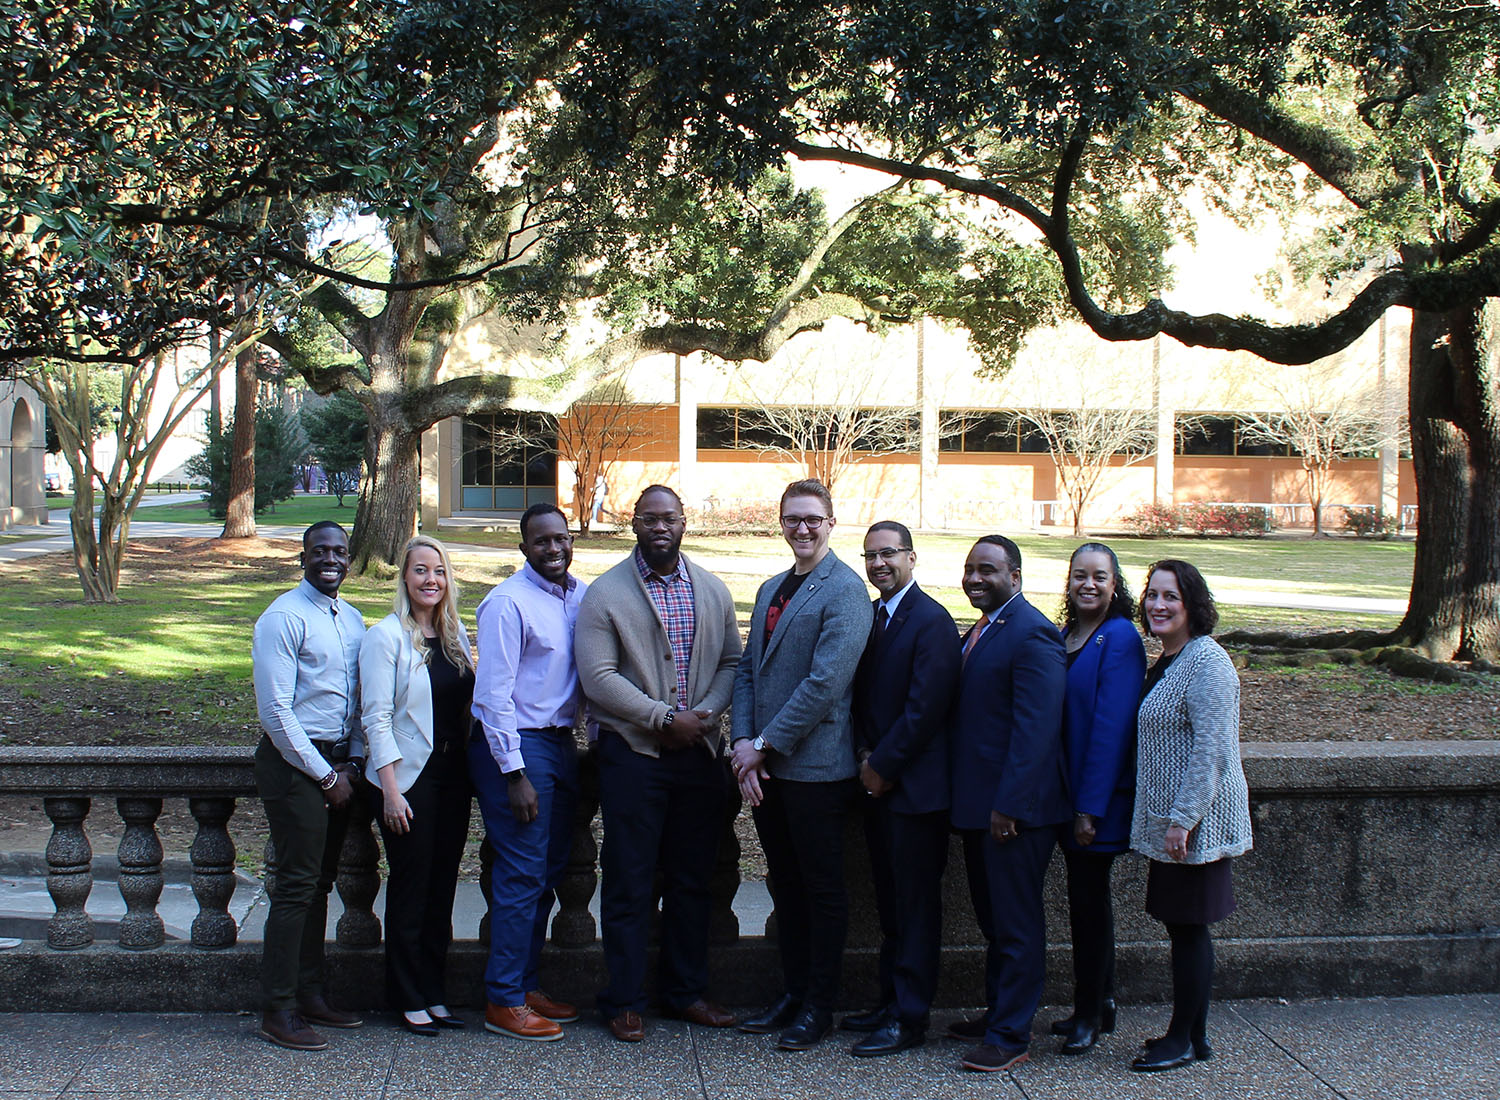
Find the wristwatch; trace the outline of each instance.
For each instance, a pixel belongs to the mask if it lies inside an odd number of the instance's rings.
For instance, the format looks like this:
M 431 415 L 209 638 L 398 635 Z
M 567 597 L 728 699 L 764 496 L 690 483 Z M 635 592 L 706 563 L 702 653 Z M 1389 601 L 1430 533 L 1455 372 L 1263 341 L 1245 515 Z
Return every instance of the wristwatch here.
M 763 753 L 768 752 L 768 746 L 763 736 L 757 735 L 752 742 L 752 748 L 757 751 Z
M 671 728 L 675 721 L 676 709 L 669 709 L 666 713 L 662 720 L 662 728 L 667 729 Z
M 508 784 L 513 785 L 527 778 L 524 766 L 510 772 L 502 773 L 504 778 Z
M 319 782 L 320 789 L 326 792 L 332 789 L 337 783 L 339 775 L 337 769 L 331 769 Z

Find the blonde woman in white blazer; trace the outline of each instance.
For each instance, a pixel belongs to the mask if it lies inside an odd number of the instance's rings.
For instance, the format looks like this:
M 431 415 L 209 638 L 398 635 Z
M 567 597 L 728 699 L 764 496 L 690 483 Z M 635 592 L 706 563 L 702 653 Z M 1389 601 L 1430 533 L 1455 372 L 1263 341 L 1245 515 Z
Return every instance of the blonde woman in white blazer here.
M 367 775 L 381 793 L 380 822 L 389 868 L 386 896 L 387 999 L 408 1031 L 425 1036 L 464 1026 L 446 1007 L 445 974 L 458 869 L 467 838 L 472 791 L 466 763 L 475 673 L 470 641 L 458 615 L 458 594 L 448 553 L 437 540 L 419 534 L 405 546 L 392 614 L 367 631 L 360 653 L 362 716 L 368 742 Z

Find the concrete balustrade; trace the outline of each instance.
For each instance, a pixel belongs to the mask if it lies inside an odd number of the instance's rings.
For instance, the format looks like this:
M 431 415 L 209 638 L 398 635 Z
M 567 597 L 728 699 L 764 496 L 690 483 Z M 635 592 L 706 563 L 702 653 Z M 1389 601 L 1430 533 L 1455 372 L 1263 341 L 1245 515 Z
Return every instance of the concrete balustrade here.
M 1257 844 L 1236 866 L 1237 913 L 1217 928 L 1219 996 L 1291 996 L 1500 991 L 1500 741 L 1258 744 L 1244 746 Z M 45 936 L 6 954 L 0 973 L 0 1011 L 144 1009 L 220 1011 L 257 1004 L 260 943 L 240 940 L 230 908 L 237 855 L 228 828 L 239 798 L 254 797 L 252 749 L 248 748 L 0 748 L 0 794 L 40 796 L 53 831 L 46 849 L 47 885 L 54 907 Z M 584 757 L 579 813 L 543 968 L 544 984 L 559 995 L 587 999 L 599 986 L 603 965 L 590 904 L 597 888 L 597 783 L 591 758 Z M 377 843 L 368 810 L 357 815 L 341 856 L 338 889 L 344 907 L 328 954 L 334 997 L 351 1006 L 378 1006 L 383 986 Z M 713 877 L 714 992 L 729 1003 L 751 1004 L 775 993 L 780 979 L 772 940 L 742 934 L 734 906 L 741 854 L 733 829 L 738 797 L 724 819 L 720 858 Z M 1127 855 L 1117 864 L 1118 990 L 1122 999 L 1161 998 L 1171 986 L 1161 928 L 1142 912 L 1145 861 Z M 943 1004 L 973 1005 L 981 999 L 983 943 L 973 923 L 956 841 L 946 876 Z M 184 798 L 198 828 L 188 853 L 197 912 L 187 941 L 167 937 L 156 908 L 162 892 L 164 852 L 156 827 L 165 800 Z M 851 815 L 847 843 L 852 919 L 844 989 L 851 1005 L 873 998 L 878 931 L 858 816 Z M 111 798 L 124 827 L 118 850 L 118 882 L 125 906 L 117 942 L 97 942 L 87 905 L 94 889 L 94 855 L 87 829 Z M 1049 999 L 1066 1001 L 1072 983 L 1060 859 L 1048 875 Z M 450 985 L 460 1003 L 478 1003 L 487 935 L 481 923 L 471 940 L 461 928 L 450 956 Z

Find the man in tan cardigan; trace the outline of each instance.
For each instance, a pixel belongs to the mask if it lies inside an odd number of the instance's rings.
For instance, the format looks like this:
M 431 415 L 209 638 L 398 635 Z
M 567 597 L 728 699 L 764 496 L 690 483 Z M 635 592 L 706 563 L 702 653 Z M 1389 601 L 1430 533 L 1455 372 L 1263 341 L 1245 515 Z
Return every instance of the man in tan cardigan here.
M 621 1042 L 644 1039 L 645 970 L 658 852 L 662 868 L 661 1001 L 665 1013 L 705 1026 L 729 1027 L 734 1016 L 706 1000 L 709 886 L 729 790 L 718 721 L 730 701 L 741 644 L 733 600 L 723 582 L 679 553 L 686 523 L 680 499 L 672 489 L 655 484 L 641 493 L 631 522 L 638 544 L 627 558 L 593 582 L 581 606 L 575 634 L 575 656 L 582 686 L 599 726 L 598 754 L 603 825 L 601 925 L 608 984 L 597 1000 L 611 1033 Z

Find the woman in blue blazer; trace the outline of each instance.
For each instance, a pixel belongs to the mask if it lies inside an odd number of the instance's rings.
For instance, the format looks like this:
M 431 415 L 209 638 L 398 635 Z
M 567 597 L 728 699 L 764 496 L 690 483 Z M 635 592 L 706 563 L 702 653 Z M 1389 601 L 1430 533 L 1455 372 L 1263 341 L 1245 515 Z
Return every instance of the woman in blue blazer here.
M 463 1028 L 446 1006 L 445 972 L 458 870 L 468 833 L 471 791 L 466 758 L 475 670 L 470 643 L 458 613 L 458 592 L 447 551 L 437 540 L 419 534 L 406 545 L 391 614 L 366 632 L 359 657 L 363 728 L 368 742 L 367 774 L 382 796 L 380 822 L 389 868 L 386 896 L 387 999 L 402 1014 L 405 1029 L 424 1036 L 437 1035 L 439 1027 Z
M 1115 943 L 1109 878 L 1116 855 L 1129 849 L 1135 782 L 1136 716 L 1147 664 L 1142 640 L 1132 621 L 1136 605 L 1121 574 L 1116 554 L 1104 543 L 1087 543 L 1071 555 L 1061 628 L 1068 664 L 1064 714 L 1064 735 L 1074 819 L 1059 830 L 1066 863 L 1075 979 L 1073 1015 L 1052 1025 L 1053 1032 L 1065 1037 L 1059 1053 L 1083 1054 L 1116 1025 L 1113 992 Z

